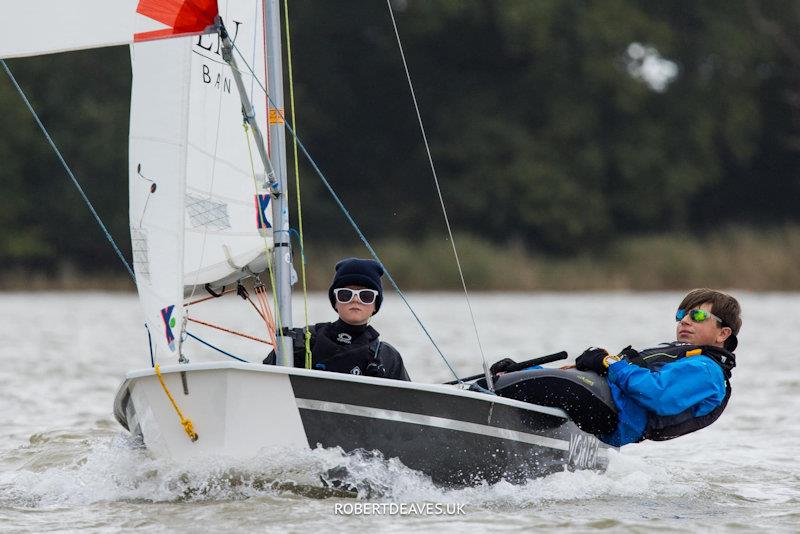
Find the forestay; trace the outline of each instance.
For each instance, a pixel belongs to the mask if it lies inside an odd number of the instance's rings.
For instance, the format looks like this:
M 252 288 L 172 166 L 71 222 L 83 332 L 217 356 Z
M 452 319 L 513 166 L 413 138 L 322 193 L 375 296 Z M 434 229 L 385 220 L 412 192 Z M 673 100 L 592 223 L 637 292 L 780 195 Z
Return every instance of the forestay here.
M 267 251 L 272 247 L 270 198 L 264 178 L 264 168 L 243 126 L 241 101 L 227 64 L 223 60 L 217 35 L 211 34 L 132 45 L 133 80 L 130 141 L 130 219 L 135 269 L 140 299 L 156 345 L 156 358 L 179 355 L 184 297 L 203 289 L 204 284 L 218 287 L 267 268 Z M 262 0 L 219 1 L 220 14 L 237 47 L 259 78 L 258 82 L 248 71 L 241 72 L 261 130 L 267 132 L 267 100 L 260 86 L 266 86 Z

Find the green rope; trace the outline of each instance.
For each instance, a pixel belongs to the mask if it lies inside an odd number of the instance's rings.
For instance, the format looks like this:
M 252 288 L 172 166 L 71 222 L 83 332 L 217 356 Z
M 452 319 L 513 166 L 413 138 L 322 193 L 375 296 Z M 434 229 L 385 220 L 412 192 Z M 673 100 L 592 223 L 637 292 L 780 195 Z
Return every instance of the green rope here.
M 304 251 L 303 222 L 299 170 L 299 160 L 297 140 L 297 136 L 292 136 L 293 142 L 293 148 L 297 211 L 298 215 L 298 230 L 301 254 L 301 274 L 303 293 L 305 325 L 304 337 L 305 341 L 305 368 L 310 369 L 312 365 L 312 358 L 310 344 L 311 334 L 309 328 L 307 279 L 306 274 L 306 263 Z M 293 69 L 290 28 L 288 12 L 288 0 L 284 0 L 284 25 L 286 33 L 287 57 L 291 120 L 293 129 L 297 132 L 293 78 Z

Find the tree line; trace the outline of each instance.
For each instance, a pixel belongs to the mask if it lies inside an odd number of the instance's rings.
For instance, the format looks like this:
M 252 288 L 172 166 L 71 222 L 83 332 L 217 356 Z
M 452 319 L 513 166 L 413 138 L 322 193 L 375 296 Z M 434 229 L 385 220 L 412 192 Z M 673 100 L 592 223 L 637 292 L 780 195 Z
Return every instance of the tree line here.
M 800 220 L 800 32 L 800 4 L 790 0 L 689 1 L 651 2 L 643 0 L 395 0 L 392 4 L 447 209 L 456 232 L 561 257 L 604 249 L 621 239 L 659 233 L 686 233 L 698 236 L 732 225 L 768 228 Z M 380 0 L 295 0 L 289 3 L 299 136 L 369 238 L 416 240 L 445 235 L 445 225 L 386 4 Z M 127 47 L 7 61 L 103 219 L 129 256 L 127 209 L 127 137 L 131 73 Z M 0 75 L 0 185 L 0 256 L 3 266 L 53 270 L 66 262 L 82 270 L 103 271 L 118 269 L 118 262 L 5 74 Z M 353 244 L 355 236 L 307 163 L 300 165 L 305 232 L 311 243 Z

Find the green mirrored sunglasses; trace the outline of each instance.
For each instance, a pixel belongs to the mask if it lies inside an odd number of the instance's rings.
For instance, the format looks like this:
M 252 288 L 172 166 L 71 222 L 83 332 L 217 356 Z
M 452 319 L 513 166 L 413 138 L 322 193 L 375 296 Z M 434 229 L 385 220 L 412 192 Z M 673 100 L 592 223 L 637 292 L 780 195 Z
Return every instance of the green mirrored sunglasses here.
M 677 310 L 675 317 L 676 321 L 680 321 L 688 315 L 693 322 L 699 323 L 704 321 L 709 318 L 712 318 L 722 325 L 725 323 L 719 317 L 708 311 L 700 309 L 695 309 L 687 310 L 682 308 Z

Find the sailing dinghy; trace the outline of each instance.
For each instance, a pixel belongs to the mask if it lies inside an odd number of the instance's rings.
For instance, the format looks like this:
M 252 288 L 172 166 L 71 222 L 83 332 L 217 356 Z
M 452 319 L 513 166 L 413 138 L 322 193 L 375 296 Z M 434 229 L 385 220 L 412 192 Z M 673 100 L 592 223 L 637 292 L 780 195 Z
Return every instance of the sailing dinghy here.
M 133 76 L 130 135 L 129 190 L 130 226 L 136 284 L 150 338 L 150 367 L 128 373 L 114 400 L 114 414 L 119 421 L 155 455 L 182 460 L 206 456 L 250 457 L 290 448 L 340 447 L 343 451 L 376 451 L 429 475 L 434 482 L 456 486 L 503 479 L 518 481 L 567 469 L 605 469 L 609 448 L 581 428 L 595 432 L 614 417 L 606 383 L 592 374 L 546 369 L 520 371 L 501 376 L 488 388 L 405 382 L 292 367 L 291 338 L 280 333 L 291 324 L 291 280 L 293 276 L 286 189 L 286 160 L 279 0 L 30 0 L 16 5 L 20 19 L 31 14 L 48 33 L 10 30 L 0 47 L 0 57 L 13 57 L 89 47 L 130 43 Z M 212 347 L 240 361 L 189 362 L 188 342 L 202 342 L 187 329 L 199 322 L 188 305 L 230 292 L 232 287 L 258 311 L 266 326 L 268 343 L 276 349 L 278 366 L 260 364 L 269 347 L 242 358 Z M 274 318 L 261 277 L 273 279 Z M 254 287 L 257 304 L 244 287 L 245 280 Z

